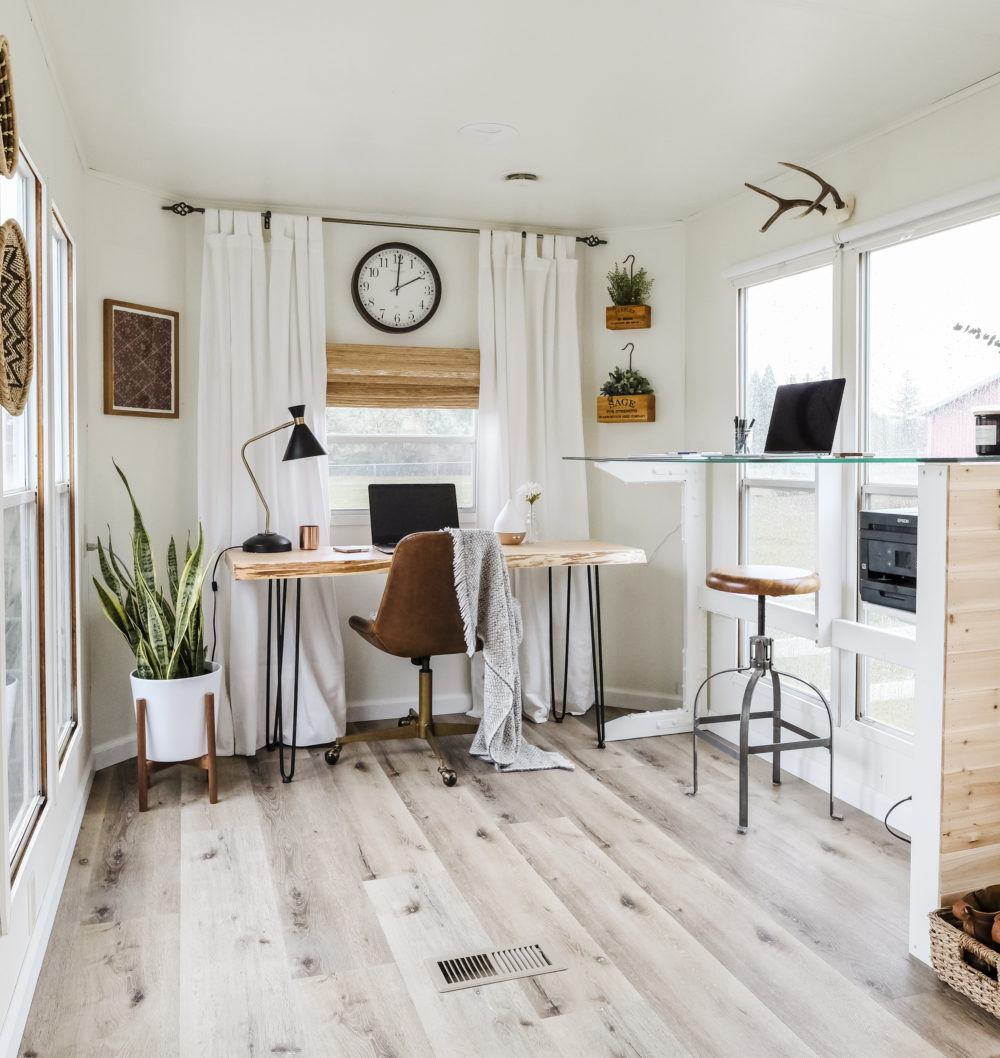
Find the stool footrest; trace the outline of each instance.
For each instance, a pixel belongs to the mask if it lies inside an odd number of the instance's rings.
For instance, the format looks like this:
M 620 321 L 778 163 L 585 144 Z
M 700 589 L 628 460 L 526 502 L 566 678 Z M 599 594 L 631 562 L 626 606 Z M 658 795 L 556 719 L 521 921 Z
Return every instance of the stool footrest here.
M 752 754 L 767 753 L 777 751 L 783 752 L 793 750 L 830 747 L 831 743 L 829 738 L 812 737 L 814 738 L 799 741 L 752 745 L 747 745 L 747 752 Z
M 717 715 L 708 715 L 695 718 L 695 725 L 729 722 L 739 722 L 742 714 L 736 713 L 735 714 Z M 752 712 L 748 715 L 750 719 L 764 719 L 773 718 L 775 714 L 773 710 Z
M 739 759 L 739 748 L 725 740 L 720 736 L 711 731 L 702 730 L 695 728 L 693 733 L 695 737 L 709 743 L 733 759 Z

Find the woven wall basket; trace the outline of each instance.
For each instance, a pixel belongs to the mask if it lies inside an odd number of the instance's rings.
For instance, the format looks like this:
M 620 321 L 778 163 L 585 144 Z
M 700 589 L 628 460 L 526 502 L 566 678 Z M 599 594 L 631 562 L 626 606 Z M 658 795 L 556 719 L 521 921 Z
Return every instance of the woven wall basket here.
M 0 358 L 2 365 L 0 372 L 0 405 L 12 415 L 20 415 L 26 404 L 34 367 L 34 349 L 31 272 L 26 244 L 21 229 L 15 220 L 11 219 L 0 226 Z
M 0 175 L 9 178 L 13 177 L 19 161 L 19 148 L 14 103 L 9 43 L 6 37 L 0 35 Z

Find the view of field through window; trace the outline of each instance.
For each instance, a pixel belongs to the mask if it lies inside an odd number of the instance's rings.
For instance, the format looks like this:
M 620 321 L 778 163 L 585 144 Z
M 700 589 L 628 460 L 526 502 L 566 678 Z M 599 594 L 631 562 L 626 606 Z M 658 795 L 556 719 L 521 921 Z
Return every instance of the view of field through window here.
M 327 446 L 329 458 L 330 504 L 332 511 L 368 510 L 367 485 L 374 482 L 435 483 L 455 482 L 459 509 L 472 509 L 475 505 L 476 411 L 469 409 L 422 408 L 415 409 L 331 407 L 327 409 Z

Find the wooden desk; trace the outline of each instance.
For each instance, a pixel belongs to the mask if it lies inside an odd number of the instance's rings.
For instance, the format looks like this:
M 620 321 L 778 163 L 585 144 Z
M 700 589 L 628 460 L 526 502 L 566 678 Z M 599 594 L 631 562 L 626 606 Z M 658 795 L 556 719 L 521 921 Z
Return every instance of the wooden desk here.
M 387 572 L 393 556 L 372 549 L 354 553 L 337 552 L 330 546 L 310 551 L 295 550 L 274 554 L 254 554 L 238 550 L 227 552 L 226 559 L 235 580 L 260 580 L 291 579 Z M 646 563 L 645 553 L 639 548 L 597 541 L 558 541 L 502 546 L 508 568 L 546 568 L 566 566 L 591 566 Z
M 298 697 L 299 615 L 302 579 L 388 572 L 393 556 L 371 549 L 359 552 L 339 552 L 329 546 L 310 551 L 295 550 L 273 554 L 254 554 L 232 549 L 225 554 L 234 580 L 268 582 L 268 649 L 266 679 L 266 713 L 267 749 L 278 748 L 282 781 L 290 782 L 294 773 Z M 566 680 L 564 675 L 562 711 L 556 710 L 552 617 L 552 569 L 567 566 L 567 651 L 573 567 L 586 566 L 597 723 L 598 747 L 605 747 L 603 659 L 599 572 L 600 566 L 646 563 L 643 549 L 598 541 L 576 541 L 549 541 L 533 544 L 503 545 L 502 550 L 509 569 L 546 568 L 548 573 L 550 702 L 555 721 L 562 722 L 566 711 Z M 283 730 L 282 683 L 285 620 L 287 609 L 287 584 L 293 579 L 296 585 L 292 735 L 289 771 L 285 772 Z M 273 739 L 270 718 L 272 625 L 275 633 L 277 679 Z M 276 620 L 271 621 L 276 606 Z

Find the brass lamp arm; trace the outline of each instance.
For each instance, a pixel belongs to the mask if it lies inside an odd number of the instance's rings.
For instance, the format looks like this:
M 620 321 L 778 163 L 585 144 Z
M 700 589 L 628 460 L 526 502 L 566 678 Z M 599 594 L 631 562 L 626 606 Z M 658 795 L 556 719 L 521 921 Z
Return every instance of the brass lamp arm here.
M 246 449 L 252 443 L 265 437 L 292 426 L 301 420 L 292 419 L 290 421 L 256 435 L 243 444 L 241 451 L 241 457 L 265 511 L 265 533 L 270 533 L 270 509 L 246 458 Z

